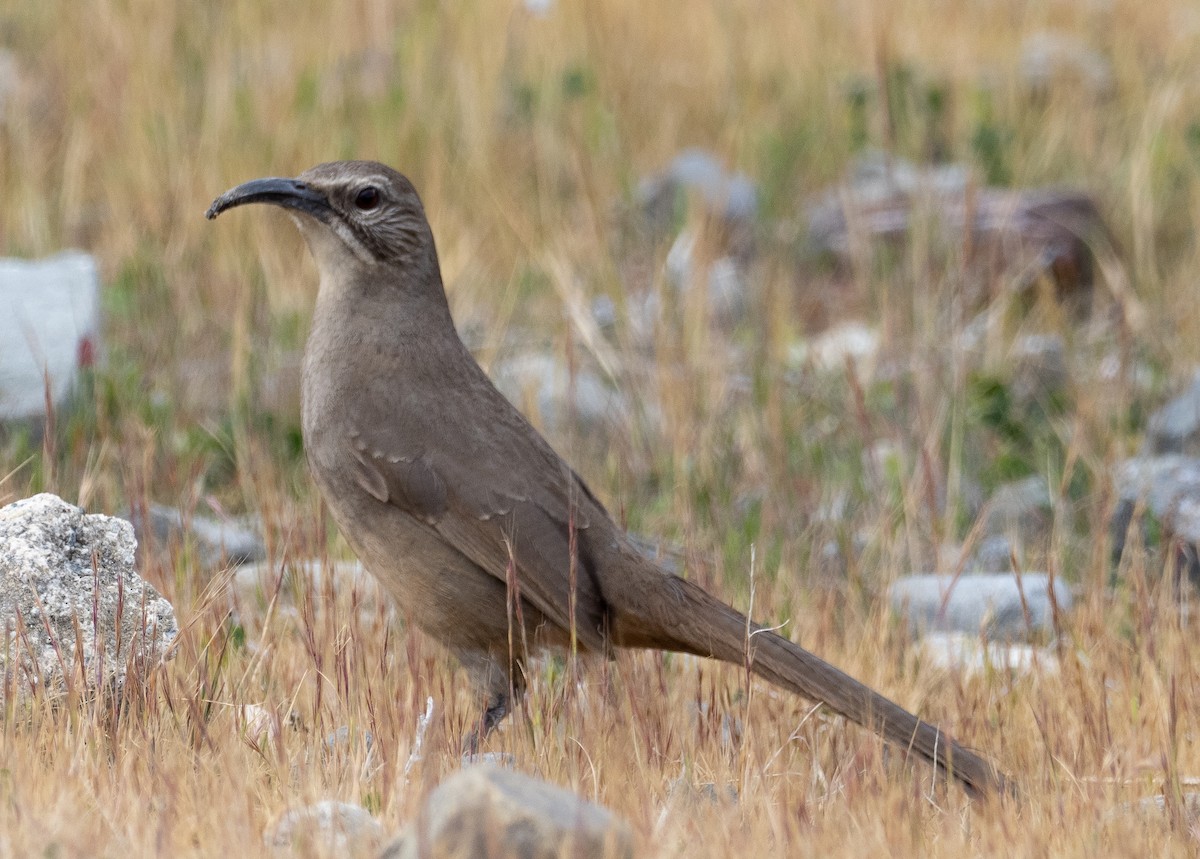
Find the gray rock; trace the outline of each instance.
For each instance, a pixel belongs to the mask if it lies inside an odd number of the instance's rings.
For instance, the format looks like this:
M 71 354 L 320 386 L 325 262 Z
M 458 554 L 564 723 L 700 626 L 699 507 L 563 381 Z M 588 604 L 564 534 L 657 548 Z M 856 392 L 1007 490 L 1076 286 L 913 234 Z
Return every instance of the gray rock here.
M 99 279 L 93 257 L 79 252 L 67 252 L 38 261 L 0 259 L 0 337 L 0 420 L 45 417 L 47 378 L 52 402 L 61 406 L 75 386 L 80 370 L 93 364 L 100 355 L 100 326 Z
M 38 687 L 53 695 L 73 683 L 116 690 L 126 681 L 128 671 L 151 670 L 167 657 L 178 630 L 172 606 L 134 572 L 135 541 L 131 524 L 121 519 L 86 512 L 51 494 L 40 494 L 0 508 L 0 628 L 6 629 L 6 645 L 0 659 L 7 682 L 1 696 L 11 687 L 19 697 Z
M 1042 573 L 1023 573 L 1019 578 L 1012 574 L 964 574 L 955 578 L 952 574 L 937 573 L 912 575 L 898 579 L 889 590 L 889 599 L 893 609 L 906 618 L 917 633 L 954 631 L 972 634 L 982 633 L 989 639 L 1007 641 L 1021 640 L 1033 633 L 1052 633 L 1054 624 L 1049 575 Z M 1060 579 L 1054 581 L 1053 598 L 1061 612 L 1067 612 L 1072 604 L 1072 593 Z
M 185 518 L 179 510 L 165 505 L 150 504 L 143 518 L 136 508 L 129 515 L 141 544 L 163 550 L 190 541 L 198 556 L 198 560 L 202 568 L 229 567 L 263 560 L 267 555 L 265 543 L 257 530 L 244 521 L 228 520 L 222 521 L 196 512 Z
M 975 572 L 1000 573 L 1007 573 L 1011 571 L 1014 548 L 1007 536 L 1001 535 L 992 535 L 982 539 L 976 548 L 968 564 L 968 571 Z M 1017 551 L 1017 559 L 1021 561 L 1021 553 Z
M 1013 344 L 1011 352 L 1012 376 L 1012 393 L 1017 403 L 1044 402 L 1062 394 L 1069 388 L 1070 376 L 1065 342 L 1060 335 L 1027 335 L 1020 338 Z
M 306 856 L 376 856 L 386 837 L 384 827 L 363 807 L 349 803 L 329 800 L 324 800 L 313 804 L 289 810 L 264 834 L 264 842 L 276 852 Z
M 663 173 L 644 179 L 639 185 L 637 196 L 645 214 L 651 221 L 664 227 L 671 223 L 680 195 L 693 195 L 702 203 L 709 213 L 731 224 L 747 225 L 757 217 L 758 197 L 756 186 L 750 178 L 740 173 L 729 173 L 716 156 L 702 149 L 687 149 L 678 155 Z
M 1012 569 L 1011 554 L 1015 551 L 1017 558 L 1016 569 L 1021 570 L 1026 569 L 1020 545 L 1010 541 L 1007 536 L 997 535 L 980 538 L 974 545 L 969 547 L 958 542 L 948 542 L 943 544 L 933 553 L 931 562 L 922 566 L 954 573 L 1010 573 Z
M 703 309 L 709 323 L 722 328 L 742 321 L 750 304 L 748 274 L 753 260 L 759 195 L 754 184 L 746 175 L 728 172 L 717 157 L 699 148 L 682 151 L 663 172 L 641 180 L 635 196 L 641 218 L 634 231 L 656 249 L 652 257 L 623 252 L 621 270 L 628 285 L 619 314 L 610 302 L 594 306 L 593 315 L 601 329 L 621 319 L 639 350 L 653 350 L 659 318 L 673 318 L 688 308 Z M 664 290 L 649 289 L 657 261 L 657 243 L 675 233 L 664 264 Z
M 592 317 L 598 328 L 603 331 L 611 331 L 615 326 L 619 318 L 618 310 L 610 296 L 602 295 L 594 299 L 591 307 Z
M 1179 454 L 1200 455 L 1200 374 L 1198 374 L 1187 388 L 1150 416 L 1141 452 L 1149 456 L 1168 454 Z
M 278 611 L 292 612 L 310 595 L 314 595 L 313 606 L 319 613 L 325 605 L 324 594 L 330 591 L 336 594 L 353 595 L 353 601 L 364 623 L 376 616 L 382 606 L 389 612 L 394 610 L 394 605 L 376 578 L 368 572 L 359 561 L 307 559 L 290 559 L 283 563 L 258 562 L 237 567 L 230 579 L 228 594 L 230 609 L 238 622 L 250 629 L 256 629 L 270 607 Z
M 1192 500 L 1200 500 L 1200 458 L 1175 454 L 1169 454 L 1161 456 L 1139 457 L 1126 460 L 1116 467 L 1114 479 L 1119 501 L 1131 503 L 1144 500 L 1147 508 L 1156 516 L 1164 520 L 1171 519 L 1180 505 Z M 1200 536 L 1198 532 L 1191 536 Z
M 483 859 L 517 856 L 527 859 L 547 859 L 564 856 L 586 859 L 633 856 L 632 837 L 627 825 L 605 808 L 582 799 L 571 792 L 508 769 L 485 765 L 469 767 L 447 778 L 428 798 L 420 820 L 383 852 L 381 859 L 414 859 L 426 856 Z
M 646 558 L 652 561 L 668 572 L 677 575 L 682 575 L 685 561 L 684 549 L 676 545 L 667 545 L 655 540 L 636 534 L 630 533 L 626 535 L 635 549 Z
M 1106 822 L 1111 822 L 1118 819 L 1131 817 L 1147 821 L 1156 819 L 1165 821 L 1170 818 L 1169 804 L 1166 795 L 1153 795 L 1131 802 L 1123 803 L 1106 814 Z M 1180 797 L 1180 811 L 1185 823 L 1194 824 L 1200 817 L 1200 792 L 1184 792 Z
M 1139 399 L 1151 396 L 1155 390 L 1158 375 L 1152 366 L 1147 362 L 1135 359 L 1130 360 L 1116 348 L 1101 357 L 1094 367 L 1093 380 L 1101 384 L 1128 386 L 1129 391 Z
M 1115 471 L 1115 483 L 1118 499 L 1110 524 L 1114 563 L 1118 563 L 1123 554 L 1127 536 L 1140 503 L 1155 520 L 1165 540 L 1175 545 L 1178 566 L 1194 581 L 1200 582 L 1200 458 L 1175 454 L 1133 458 L 1120 464 Z M 1155 529 L 1143 526 L 1145 539 L 1149 542 Z
M 312 558 L 289 559 L 282 565 L 270 562 L 257 562 L 241 566 L 235 572 L 232 579 L 233 584 L 238 593 L 245 598 L 271 596 L 277 586 L 286 589 L 303 587 L 318 591 L 324 590 L 327 577 L 333 590 L 343 591 L 355 588 L 362 592 L 360 596 L 371 598 L 382 595 L 378 582 L 358 560 L 333 560 L 326 562 Z
M 353 733 L 349 726 L 342 726 L 326 736 L 325 745 L 327 751 L 333 753 L 352 751 L 359 747 L 370 752 L 373 746 L 373 736 L 369 730 L 361 729 Z
M 747 306 L 746 285 L 740 262 L 731 255 L 723 255 L 712 261 L 696 263 L 697 233 L 690 229 L 685 229 L 677 237 L 669 251 L 664 265 L 668 280 L 677 293 L 687 293 L 704 283 L 708 292 L 705 297 L 709 318 L 715 322 L 726 325 L 738 322 L 744 317 Z M 651 319 L 658 310 L 655 306 L 647 306 L 640 311 Z
M 624 297 L 619 308 L 608 295 L 597 298 L 592 304 L 592 318 L 598 329 L 611 335 L 618 329 L 618 323 L 630 333 L 632 341 L 640 351 L 650 353 L 654 351 L 657 329 L 663 305 L 659 295 L 654 289 L 629 291 Z
M 847 536 L 829 540 L 823 543 L 815 558 L 819 571 L 823 574 L 837 577 L 846 575 L 850 568 L 850 562 L 859 560 L 871 544 L 871 536 L 864 530 L 859 530 Z
M 347 726 L 342 726 L 326 736 L 324 751 L 325 760 L 332 761 L 347 762 L 351 760 L 361 759 L 360 779 L 368 781 L 382 766 L 371 732 L 363 729 L 354 732 Z
M 1051 528 L 1053 513 L 1053 503 L 1046 480 L 1037 474 L 1026 478 L 1001 485 L 993 493 L 984 507 L 982 532 L 984 536 L 1003 535 L 1016 535 L 1022 542 L 1034 541 L 1044 536 Z
M 1094 200 L 1084 192 L 1065 188 L 1014 189 L 981 187 L 972 182 L 969 169 L 958 165 L 918 166 L 886 154 L 874 153 L 858 160 L 844 185 L 828 190 L 807 205 L 804 212 L 811 250 L 834 257 L 846 271 L 853 271 L 855 263 L 867 264 L 877 246 L 903 246 L 912 234 L 929 235 L 934 248 L 951 257 L 960 252 L 969 234 L 972 249 L 971 270 L 979 276 L 970 278 L 969 283 L 1009 282 L 1016 292 L 1036 286 L 1045 276 L 1055 284 L 1059 298 L 1084 312 L 1090 308 L 1094 273 L 1093 245 L 1110 245 L 1110 233 Z M 978 288 L 963 295 L 969 306 L 978 306 L 994 298 L 989 289 Z
M 722 804 L 736 805 L 739 797 L 737 785 L 730 783 L 719 785 L 713 782 L 693 783 L 690 779 L 681 776 L 669 784 L 667 802 L 680 804 L 693 810 L 703 810 L 703 806 L 714 806 Z
M 597 428 L 608 426 L 615 416 L 625 413 L 624 403 L 619 394 L 612 389 L 595 373 L 585 368 L 576 368 L 573 375 L 562 361 L 547 353 L 527 353 L 504 361 L 496 367 L 492 379 L 501 392 L 525 414 L 536 421 L 548 432 L 556 433 L 573 426 Z

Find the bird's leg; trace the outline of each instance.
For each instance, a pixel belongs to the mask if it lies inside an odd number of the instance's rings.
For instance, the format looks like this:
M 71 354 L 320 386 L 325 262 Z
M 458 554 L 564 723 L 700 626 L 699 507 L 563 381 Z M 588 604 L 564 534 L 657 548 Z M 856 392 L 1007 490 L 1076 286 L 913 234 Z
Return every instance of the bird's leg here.
M 502 694 L 490 697 L 485 707 L 481 720 L 482 737 L 484 738 L 508 715 L 511 701 L 510 694 L 506 691 Z
M 464 663 L 469 665 L 478 685 L 483 689 L 485 696 L 484 708 L 476 726 L 463 740 L 463 756 L 474 757 L 479 751 L 479 746 L 510 712 L 513 700 L 522 700 L 524 691 L 524 668 L 518 661 L 511 674 L 503 670 L 497 661 L 489 659 L 481 662 L 474 660 L 468 662 L 464 658 Z
M 498 693 L 494 689 L 489 692 L 483 711 L 476 727 L 464 738 L 463 747 L 464 756 L 473 758 L 479 751 L 479 745 L 490 733 L 509 713 L 511 697 L 508 689 Z

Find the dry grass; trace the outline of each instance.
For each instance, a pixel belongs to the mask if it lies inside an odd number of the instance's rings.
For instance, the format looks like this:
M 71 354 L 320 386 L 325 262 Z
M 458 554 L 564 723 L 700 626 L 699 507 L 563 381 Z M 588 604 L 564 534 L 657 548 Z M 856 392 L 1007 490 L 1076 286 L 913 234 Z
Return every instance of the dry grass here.
M 874 738 L 725 668 L 676 656 L 624 655 L 612 666 L 546 663 L 532 679 L 527 706 L 493 741 L 519 765 L 612 806 L 634 824 L 642 855 L 1189 855 L 1195 850 L 1186 817 L 1108 817 L 1119 803 L 1157 792 L 1175 798 L 1200 771 L 1200 681 L 1193 623 L 1181 620 L 1154 556 L 1135 556 L 1110 590 L 1105 525 L 1111 503 L 1107 467 L 1136 446 L 1138 412 L 1149 395 L 1087 375 L 1118 340 L 1112 330 L 1073 335 L 1052 312 L 1036 312 L 1016 326 L 1065 329 L 1080 380 L 1067 411 L 1046 423 L 1036 465 L 1060 500 L 1053 538 L 1040 562 L 1083 587 L 1080 609 L 1064 620 L 1059 672 L 962 678 L 925 665 L 877 597 L 888 581 L 966 532 L 955 511 L 958 480 L 997 452 L 977 439 L 969 380 L 951 343 L 967 317 L 954 299 L 961 281 L 918 249 L 893 269 L 834 289 L 795 258 L 793 220 L 803 199 L 841 174 L 860 135 L 846 94 L 857 84 L 876 89 L 898 67 L 948 94 L 940 131 L 954 156 L 968 160 L 980 128 L 999 127 L 1000 154 L 1014 184 L 1075 182 L 1095 194 L 1110 219 L 1147 318 L 1127 346 L 1166 380 L 1184 376 L 1200 357 L 1196 244 L 1200 204 L 1200 18 L 1187 2 L 702 2 L 674 11 L 628 0 L 560 4 L 544 19 L 501 3 L 41 0 L 0 10 L 0 45 L 12 52 L 19 76 L 0 96 L 0 252 L 38 256 L 74 244 L 96 253 L 105 276 L 109 356 L 88 406 L 63 421 L 44 447 L 19 434 L 0 442 L 0 502 L 46 488 L 102 512 L 150 498 L 188 508 L 204 495 L 262 516 L 275 559 L 346 554 L 325 520 L 298 454 L 295 365 L 314 291 L 315 275 L 290 224 L 261 212 L 208 226 L 200 216 L 213 196 L 238 181 L 348 156 L 386 160 L 414 178 L 431 216 L 456 317 L 490 365 L 530 337 L 583 361 L 596 345 L 569 322 L 563 304 L 627 290 L 620 209 L 638 179 L 686 145 L 708 146 L 762 181 L 767 219 L 749 322 L 729 337 L 697 324 L 659 331 L 660 371 L 647 377 L 618 335 L 616 378 L 662 420 L 632 419 L 601 446 L 566 431 L 555 442 L 630 526 L 686 545 L 694 576 L 746 606 L 755 546 L 755 612 L 832 660 L 996 758 L 1025 788 L 1022 802 L 981 807 L 935 785 L 927 768 L 902 766 Z M 144 572 L 172 599 L 187 629 L 175 659 L 117 720 L 83 705 L 6 713 L 0 739 L 0 856 L 257 855 L 264 826 L 287 806 L 328 796 L 363 803 L 392 829 L 413 815 L 428 787 L 459 765 L 456 750 L 478 704 L 435 646 L 347 594 L 311 589 L 238 627 L 228 619 L 221 583 L 185 552 Z M 879 324 L 889 356 L 913 371 L 894 385 L 786 372 L 788 347 L 815 324 L 853 312 Z M 1116 87 L 1102 98 L 1068 82 L 1033 100 L 1015 82 L 1021 39 L 1045 27 L 1077 35 L 1112 61 Z M 870 98 L 865 117 L 868 140 L 918 158 L 926 144 L 918 122 L 901 123 Z M 813 573 L 821 545 L 861 531 L 870 547 L 844 576 Z M 425 759 L 405 782 L 403 768 L 426 695 L 440 705 Z M 327 753 L 323 738 L 343 724 L 373 732 L 379 765 L 366 768 L 361 748 Z M 668 799 L 678 782 L 736 790 L 737 801 Z M 273 715 L 273 730 L 253 737 L 240 709 L 254 703 Z M 882 480 L 862 456 L 882 441 L 895 453 Z M 815 513 L 840 494 L 850 502 L 834 524 Z M 643 249 L 657 272 L 666 248 Z

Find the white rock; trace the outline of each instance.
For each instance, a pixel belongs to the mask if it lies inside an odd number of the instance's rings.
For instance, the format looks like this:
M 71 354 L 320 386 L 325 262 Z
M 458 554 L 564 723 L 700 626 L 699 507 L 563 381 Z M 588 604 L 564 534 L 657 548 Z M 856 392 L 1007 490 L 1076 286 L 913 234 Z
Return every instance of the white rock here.
M 893 608 L 908 619 L 916 632 L 939 631 L 955 631 L 978 635 L 981 631 L 991 639 L 1019 640 L 1034 632 L 1053 632 L 1054 621 L 1049 578 L 1046 574 L 1029 572 L 1018 576 L 1008 573 L 965 574 L 956 577 L 949 574 L 919 574 L 900 578 L 890 587 L 889 596 Z M 1068 611 L 1072 604 L 1071 592 L 1060 579 L 1055 579 L 1053 593 L 1060 612 Z
M 266 708 L 260 705 L 250 704 L 239 707 L 240 724 L 244 725 L 246 739 L 258 740 L 264 737 L 273 741 L 277 736 L 277 722 L 272 713 Z
M 1053 519 L 1054 505 L 1046 479 L 1038 475 L 1031 476 L 1003 484 L 994 491 L 985 506 L 983 513 L 985 520 L 982 526 L 982 534 L 986 536 L 1015 534 L 1023 541 L 1036 541 L 1048 533 Z
M 0 508 L 0 628 L 7 629 L 7 645 L 0 659 L 19 696 L 38 686 L 50 693 L 61 691 L 68 679 L 93 688 L 101 677 L 105 686 L 120 686 L 129 670 L 153 668 L 166 656 L 178 630 L 172 606 L 134 572 L 135 540 L 130 522 L 102 515 L 91 515 L 51 494 L 41 494 Z
M 498 365 L 492 377 L 496 386 L 517 408 L 542 425 L 549 432 L 561 431 L 572 425 L 585 427 L 602 428 L 626 410 L 620 396 L 595 373 L 585 368 L 577 368 L 573 374 L 564 363 L 550 354 L 531 352 L 511 358 Z
M 665 271 L 672 286 L 679 294 L 686 294 L 698 286 L 697 281 L 703 278 L 707 287 L 706 299 L 709 316 L 715 322 L 729 324 L 740 320 L 746 312 L 746 287 L 738 263 L 730 255 L 723 255 L 707 264 L 698 266 L 695 258 L 697 237 L 696 232 L 686 228 L 678 236 L 668 252 L 665 262 Z
M 357 560 L 345 561 L 333 560 L 325 563 L 317 559 L 306 558 L 290 560 L 281 566 L 270 562 L 251 563 L 240 566 L 233 575 L 233 584 L 239 596 L 244 599 L 268 597 L 273 593 L 277 583 L 284 588 L 308 587 L 318 592 L 324 590 L 326 577 L 331 578 L 331 587 L 337 591 L 346 591 L 352 588 L 358 589 L 362 598 L 370 600 L 384 598 L 379 582 Z
M 384 828 L 366 809 L 354 804 L 324 799 L 314 804 L 288 810 L 264 835 L 265 843 L 277 852 L 307 856 L 375 856 L 387 835 Z
M 978 636 L 960 632 L 929 633 L 921 638 L 919 645 L 922 654 L 937 667 L 970 675 L 992 670 L 1005 670 L 1020 674 L 1028 674 L 1037 671 L 1044 673 L 1057 673 L 1059 666 L 1057 657 L 1051 650 L 1023 644 L 1007 644 L 995 642 L 982 642 Z
M 861 322 L 849 321 L 830 328 L 804 343 L 793 345 L 789 355 L 789 364 L 797 367 L 807 364 L 822 372 L 844 372 L 847 362 L 853 363 L 861 374 L 870 375 L 880 348 L 880 338 L 876 330 Z
M 663 173 L 643 179 L 638 187 L 638 200 L 653 220 L 667 220 L 675 207 L 677 195 L 681 193 L 692 194 L 701 200 L 710 213 L 730 223 L 747 224 L 755 219 L 758 208 L 758 193 L 754 182 L 745 174 L 728 172 L 716 156 L 705 150 L 693 148 L 680 152 Z
M 1170 823 L 1172 816 L 1168 799 L 1165 795 L 1152 795 L 1130 802 L 1125 802 L 1110 810 L 1104 817 L 1104 822 L 1111 823 L 1120 819 L 1135 819 L 1144 822 Z M 1178 810 L 1189 828 L 1193 827 L 1200 816 L 1200 793 L 1192 792 L 1183 792 L 1179 798 Z M 1193 838 L 1196 833 L 1192 830 Z
M 78 252 L 68 252 L 38 261 L 0 259 L 0 384 L 0 420 L 43 416 L 45 411 L 45 376 L 49 377 L 50 396 L 56 405 L 62 403 L 73 387 L 80 368 L 89 365 L 99 356 L 99 280 L 92 256 Z
M 369 624 L 382 608 L 389 618 L 396 607 L 375 577 L 366 571 L 359 560 L 321 562 L 317 559 L 292 559 L 283 564 L 268 562 L 246 564 L 236 568 L 230 577 L 227 598 L 234 618 L 252 634 L 257 634 L 268 610 L 294 616 L 308 595 L 313 596 L 313 606 L 319 612 L 328 607 L 323 595 L 330 591 L 340 595 L 353 594 L 360 621 Z
M 266 547 L 255 523 L 247 521 L 221 520 L 195 512 L 186 517 L 176 508 L 152 503 L 146 507 L 144 521 L 139 510 L 131 511 L 130 518 L 144 548 L 148 543 L 159 549 L 166 549 L 173 544 L 183 544 L 190 539 L 196 551 L 199 564 L 206 569 L 225 566 L 234 566 L 263 560 L 267 554 Z M 153 534 L 147 540 L 146 525 Z

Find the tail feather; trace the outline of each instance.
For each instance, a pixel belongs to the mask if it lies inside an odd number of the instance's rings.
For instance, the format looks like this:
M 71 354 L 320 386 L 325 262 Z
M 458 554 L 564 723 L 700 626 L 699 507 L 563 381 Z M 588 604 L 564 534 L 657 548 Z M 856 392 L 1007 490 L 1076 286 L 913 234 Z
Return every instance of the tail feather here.
M 652 618 L 624 618 L 617 612 L 618 643 L 628 646 L 666 647 L 744 666 L 749 645 L 750 670 L 770 683 L 826 705 L 843 716 L 875 732 L 898 747 L 916 752 L 940 771 L 956 778 L 973 796 L 1014 792 L 1013 783 L 990 762 L 957 743 L 953 738 L 793 642 L 751 623 L 748 628 L 746 617 L 688 581 L 671 576 L 674 601 L 683 602 L 683 610 Z
M 962 746 L 938 727 L 922 720 L 877 692 L 792 642 L 768 631 L 760 631 L 753 636 L 750 667 L 754 673 L 776 685 L 822 702 L 842 715 L 876 732 L 896 746 L 914 751 L 941 771 L 957 778 L 974 796 L 1009 791 L 1009 780 L 987 760 Z

